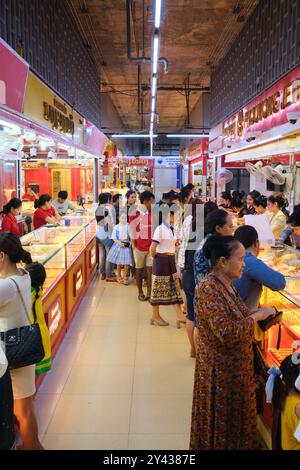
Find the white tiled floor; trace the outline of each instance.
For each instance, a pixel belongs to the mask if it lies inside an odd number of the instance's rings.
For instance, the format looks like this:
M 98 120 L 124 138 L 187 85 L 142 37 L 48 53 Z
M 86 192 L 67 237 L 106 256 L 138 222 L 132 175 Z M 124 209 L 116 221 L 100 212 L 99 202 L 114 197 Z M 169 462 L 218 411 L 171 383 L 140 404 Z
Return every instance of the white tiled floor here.
M 148 303 L 138 301 L 134 284 L 127 287 L 112 283 L 107 283 L 96 278 L 86 294 L 54 361 L 53 368 L 40 387 L 36 401 L 36 407 L 41 439 L 46 449 L 131 449 L 173 449 L 188 450 L 192 399 L 194 360 L 189 357 L 189 347 L 185 329 L 175 329 L 176 314 L 173 307 L 162 308 L 162 316 L 171 323 L 169 327 L 156 327 L 149 324 L 151 308 Z

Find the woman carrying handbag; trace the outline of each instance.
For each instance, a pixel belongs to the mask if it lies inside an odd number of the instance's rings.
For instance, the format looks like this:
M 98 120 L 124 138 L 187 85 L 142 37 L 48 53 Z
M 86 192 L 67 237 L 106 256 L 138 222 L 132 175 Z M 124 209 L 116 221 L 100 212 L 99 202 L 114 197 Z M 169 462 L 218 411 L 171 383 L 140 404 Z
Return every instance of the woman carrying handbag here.
M 17 268 L 17 263 L 22 262 L 28 264 L 32 262 L 30 254 L 23 249 L 20 240 L 13 234 L 8 232 L 0 233 L 0 332 L 6 332 L 11 329 L 23 327 L 29 324 L 29 319 L 27 314 L 31 308 L 31 281 L 28 272 L 21 268 Z M 22 441 L 22 450 L 42 450 L 43 448 L 38 437 L 38 427 L 35 415 L 34 407 L 35 383 L 35 364 L 10 370 L 14 400 L 14 414 L 18 422 Z

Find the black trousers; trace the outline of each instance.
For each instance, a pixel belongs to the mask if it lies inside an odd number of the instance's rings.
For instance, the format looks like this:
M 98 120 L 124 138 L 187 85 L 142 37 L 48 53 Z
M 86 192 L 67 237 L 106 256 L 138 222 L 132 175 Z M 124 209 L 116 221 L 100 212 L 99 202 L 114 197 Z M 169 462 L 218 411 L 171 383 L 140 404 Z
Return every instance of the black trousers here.
M 15 440 L 14 432 L 13 413 L 13 396 L 11 380 L 10 374 L 8 370 L 4 374 L 0 379 L 0 450 L 9 450 L 13 447 Z

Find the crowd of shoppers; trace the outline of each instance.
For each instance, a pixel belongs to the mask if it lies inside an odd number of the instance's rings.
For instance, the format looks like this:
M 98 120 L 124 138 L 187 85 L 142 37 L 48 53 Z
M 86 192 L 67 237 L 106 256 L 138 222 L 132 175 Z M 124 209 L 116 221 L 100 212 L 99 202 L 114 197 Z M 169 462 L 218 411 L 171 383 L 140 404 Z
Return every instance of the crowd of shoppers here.
M 130 272 L 136 285 L 138 301 L 150 303 L 152 310 L 150 325 L 166 328 L 170 324 L 161 315 L 160 306 L 172 306 L 176 314 L 175 324 L 178 329 L 185 325 L 190 345 L 190 356 L 195 359 L 195 375 L 190 448 L 195 449 L 254 449 L 258 447 L 256 422 L 257 404 L 257 385 L 254 367 L 254 345 L 259 346 L 262 336 L 258 322 L 275 315 L 275 308 L 259 306 L 263 285 L 275 291 L 285 288 L 285 277 L 259 259 L 260 246 L 257 230 L 245 224 L 243 216 L 269 213 L 271 229 L 276 239 L 295 247 L 300 246 L 300 207 L 296 206 L 290 216 L 285 211 L 287 204 L 283 194 L 276 193 L 268 198 L 253 190 L 247 196 L 241 191 L 223 191 L 219 204 L 195 198 L 193 184 L 178 190 L 170 190 L 156 203 L 154 193 L 147 190 L 138 195 L 133 189 L 128 190 L 124 201 L 120 194 L 101 193 L 95 215 L 97 223 L 96 235 L 100 253 L 99 270 L 102 281 L 115 282 L 127 286 L 130 282 Z M 5 372 L 0 379 L 1 398 L 0 402 L 2 419 L 0 425 L 1 448 L 9 449 L 15 446 L 13 414 L 19 427 L 23 449 L 42 449 L 33 406 L 35 391 L 35 375 L 51 368 L 51 350 L 41 302 L 46 273 L 42 266 L 32 262 L 30 254 L 23 250 L 19 237 L 17 218 L 23 202 L 14 198 L 4 207 L 0 243 L 0 332 L 29 324 L 14 282 L 18 285 L 27 310 L 40 318 L 45 354 L 43 363 Z M 62 215 L 73 208 L 66 191 L 61 191 L 55 201 L 45 194 L 35 198 L 34 228 L 59 223 Z M 298 399 L 290 400 L 289 395 L 283 392 L 278 378 L 274 392 L 279 390 L 290 411 Z M 291 366 L 284 365 L 281 373 L 289 381 Z M 286 407 L 281 409 L 286 420 L 290 419 Z M 19 262 L 27 265 L 26 270 L 18 267 Z M 288 441 L 286 425 L 284 443 Z M 293 370 L 292 382 L 297 371 Z M 143 289 L 145 279 L 146 295 Z M 273 402 L 279 407 L 278 400 Z

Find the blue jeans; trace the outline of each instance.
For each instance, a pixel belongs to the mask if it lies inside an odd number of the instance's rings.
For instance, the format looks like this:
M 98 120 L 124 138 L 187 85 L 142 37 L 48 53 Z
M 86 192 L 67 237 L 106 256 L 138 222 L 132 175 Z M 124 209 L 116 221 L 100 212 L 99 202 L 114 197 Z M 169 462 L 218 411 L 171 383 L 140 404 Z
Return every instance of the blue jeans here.
M 97 239 L 99 247 L 100 263 L 100 270 L 101 274 L 106 274 L 107 277 L 113 276 L 112 275 L 114 271 L 114 264 L 108 261 L 107 259 L 111 246 L 111 241 L 110 239 L 106 239 L 102 240 Z

